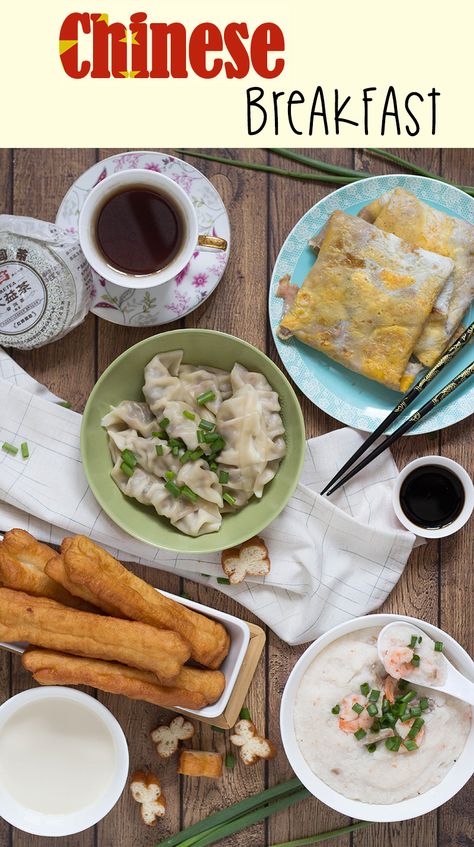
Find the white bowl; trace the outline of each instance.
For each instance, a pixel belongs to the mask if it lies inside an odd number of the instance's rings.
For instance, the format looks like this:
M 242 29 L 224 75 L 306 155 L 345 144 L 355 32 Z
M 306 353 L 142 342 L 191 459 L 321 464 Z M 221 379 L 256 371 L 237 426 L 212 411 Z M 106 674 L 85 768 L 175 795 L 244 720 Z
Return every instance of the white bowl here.
M 474 682 L 474 662 L 460 645 L 449 635 L 437 627 L 412 617 L 390 614 L 375 614 L 357 618 L 336 626 L 316 640 L 299 659 L 288 679 L 282 698 L 280 718 L 282 740 L 287 757 L 296 775 L 313 795 L 333 809 L 349 817 L 368 821 L 385 822 L 408 820 L 427 813 L 440 806 L 456 794 L 474 773 L 474 706 L 470 733 L 461 755 L 439 784 L 421 795 L 393 804 L 372 804 L 349 799 L 330 787 L 312 772 L 303 756 L 296 739 L 293 714 L 296 695 L 305 672 L 319 653 L 327 646 L 340 637 L 367 627 L 381 627 L 396 620 L 402 620 L 416 625 L 427 632 L 432 639 L 443 641 L 445 654 L 461 672 Z
M 471 478 L 463 467 L 456 462 L 448 458 L 436 455 L 420 457 L 408 464 L 400 473 L 395 482 L 392 495 L 393 507 L 398 519 L 406 528 L 420 537 L 429 538 L 442 538 L 453 534 L 463 527 L 469 519 L 473 511 L 474 505 L 474 488 Z M 400 501 L 400 492 L 402 484 L 408 475 L 419 466 L 434 465 L 446 468 L 452 472 L 460 481 L 463 486 L 465 498 L 463 507 L 457 518 L 447 525 L 439 528 L 431 529 L 420 526 L 411 522 L 403 510 Z
M 85 693 L 66 687 L 46 686 L 25 691 L 13 696 L 0 707 L 0 729 L 5 725 L 6 721 L 21 708 L 32 702 L 48 699 L 64 699 L 78 703 L 86 707 L 99 717 L 111 734 L 115 749 L 115 771 L 107 788 L 97 800 L 83 809 L 67 814 L 43 814 L 28 808 L 21 804 L 0 786 L 0 815 L 9 823 L 21 830 L 34 835 L 47 836 L 64 836 L 78 833 L 92 826 L 104 818 L 120 798 L 127 780 L 129 763 L 128 747 L 123 731 L 114 716 L 99 702 Z M 69 766 L 74 769 L 74 761 Z M 63 777 L 67 780 L 67 772 Z

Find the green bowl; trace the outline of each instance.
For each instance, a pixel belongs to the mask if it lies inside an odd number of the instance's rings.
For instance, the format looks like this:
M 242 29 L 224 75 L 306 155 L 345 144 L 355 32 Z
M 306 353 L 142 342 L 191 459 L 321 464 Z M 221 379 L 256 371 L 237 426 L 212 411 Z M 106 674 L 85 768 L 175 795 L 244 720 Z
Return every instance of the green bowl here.
M 92 391 L 84 412 L 81 433 L 81 453 L 87 480 L 100 506 L 113 521 L 130 535 L 153 546 L 176 552 L 197 554 L 219 551 L 239 544 L 261 531 L 282 511 L 295 489 L 301 473 L 305 448 L 305 433 L 303 417 L 296 395 L 284 375 L 268 357 L 251 345 L 231 335 L 210 330 L 184 329 L 168 332 L 143 340 L 126 351 L 113 362 L 101 376 Z M 220 531 L 193 538 L 185 535 L 171 525 L 168 520 L 157 515 L 154 509 L 124 496 L 111 478 L 112 462 L 107 443 L 107 434 L 100 424 L 104 415 L 122 400 L 143 401 L 142 388 L 144 367 L 155 355 L 177 349 L 184 350 L 183 361 L 188 364 L 218 367 L 230 370 L 236 361 L 250 370 L 262 372 L 279 396 L 287 446 L 287 452 L 274 479 L 266 486 L 261 499 L 254 498 L 238 512 L 224 515 Z

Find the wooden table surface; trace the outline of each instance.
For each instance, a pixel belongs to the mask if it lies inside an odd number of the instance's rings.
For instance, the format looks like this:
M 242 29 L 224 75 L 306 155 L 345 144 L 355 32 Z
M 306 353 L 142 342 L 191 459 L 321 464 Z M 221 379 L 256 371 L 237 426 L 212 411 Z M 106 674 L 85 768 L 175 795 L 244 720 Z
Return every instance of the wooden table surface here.
M 257 726 L 278 745 L 278 755 L 272 762 L 226 771 L 221 783 L 176 777 L 174 760 L 165 766 L 157 760 L 148 734 L 167 714 L 155 707 L 110 695 L 98 696 L 119 719 L 130 745 L 131 767 L 155 770 L 160 776 L 168 804 L 166 817 L 154 830 L 143 825 L 127 790 L 111 813 L 94 829 L 63 839 L 39 839 L 23 833 L 0 821 L 0 847 L 118 847 L 151 847 L 162 838 L 220 808 L 291 776 L 291 772 L 279 740 L 279 702 L 286 679 L 304 648 L 290 648 L 269 630 L 266 652 L 259 665 L 247 702 Z M 180 322 L 166 325 L 165 330 L 182 326 L 212 328 L 235 334 L 267 352 L 279 365 L 267 320 L 267 288 L 273 264 L 285 237 L 304 212 L 327 193 L 327 188 L 315 183 L 301 183 L 217 164 L 193 160 L 216 185 L 230 213 L 233 245 L 229 264 L 220 286 L 202 306 Z M 404 573 L 382 611 L 411 614 L 445 628 L 470 652 L 474 653 L 472 542 L 472 524 L 454 537 L 415 550 Z M 14 355 L 27 371 L 81 411 L 99 374 L 127 347 L 160 330 L 119 327 L 90 315 L 82 326 L 62 340 L 37 351 Z M 12 151 L 0 150 L 0 211 L 54 220 L 60 200 L 73 180 L 94 162 L 118 151 L 85 149 L 34 150 L 22 149 Z M 467 787 L 439 810 L 410 822 L 376 825 L 359 833 L 332 841 L 335 847 L 468 847 L 474 843 L 472 788 Z M 316 800 L 307 800 L 290 810 L 232 838 L 233 847 L 261 847 L 345 825 L 346 819 Z M 406 438 L 396 446 L 395 455 L 400 467 L 421 454 L 440 453 L 459 461 L 472 472 L 471 425 L 469 419 L 438 433 Z M 414 162 L 461 183 L 474 184 L 474 154 L 473 150 L 397 150 Z M 222 594 L 147 568 L 136 569 L 154 585 L 176 593 L 185 590 L 192 598 L 256 622 L 248 612 Z M 32 685 L 16 657 L 0 653 L 0 680 L 2 700 Z M 386 164 L 350 150 L 306 151 L 339 164 L 362 167 L 375 173 L 392 172 Z M 341 426 L 300 395 L 308 436 L 320 435 Z M 201 750 L 230 750 L 229 738 L 202 725 L 195 739 Z M 224 151 L 239 158 L 266 163 L 267 151 Z

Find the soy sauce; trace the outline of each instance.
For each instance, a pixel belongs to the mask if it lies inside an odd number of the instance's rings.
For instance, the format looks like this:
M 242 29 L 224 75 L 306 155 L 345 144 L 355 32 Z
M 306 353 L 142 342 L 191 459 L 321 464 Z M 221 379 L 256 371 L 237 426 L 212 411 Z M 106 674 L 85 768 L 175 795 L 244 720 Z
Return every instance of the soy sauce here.
M 403 482 L 400 492 L 400 501 L 403 511 L 411 522 L 421 527 L 434 529 L 444 527 L 453 522 L 460 514 L 464 505 L 465 496 L 463 485 L 457 476 L 446 468 L 436 465 L 426 465 L 417 468 L 411 472 Z
M 121 190 L 109 197 L 99 211 L 96 222 L 96 236 L 99 247 L 109 265 L 113 268 L 131 275 L 144 275 L 153 273 L 166 267 L 178 253 L 182 242 L 184 227 L 184 223 L 181 211 L 165 195 L 141 186 L 132 186 Z

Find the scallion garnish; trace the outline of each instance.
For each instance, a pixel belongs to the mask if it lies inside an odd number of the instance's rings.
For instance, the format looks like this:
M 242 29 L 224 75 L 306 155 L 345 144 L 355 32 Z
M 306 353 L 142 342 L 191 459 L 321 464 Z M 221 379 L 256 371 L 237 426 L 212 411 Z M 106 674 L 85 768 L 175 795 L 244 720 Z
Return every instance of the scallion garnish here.
M 210 432 L 214 431 L 215 427 L 215 424 L 211 422 L 204 419 L 201 419 L 199 424 L 199 428 L 200 430 L 204 430 Z
M 181 493 L 181 490 L 173 481 L 169 480 L 169 481 L 165 483 L 165 489 L 176 498 L 180 497 Z
M 377 733 L 380 731 L 381 727 L 380 721 L 378 718 L 373 721 L 371 728 L 370 726 L 370 732 L 373 733 Z
M 411 664 L 415 667 L 419 667 L 420 663 L 420 656 L 416 654 L 414 654 L 411 660 Z
M 129 478 L 133 475 L 135 469 L 125 462 L 122 462 L 120 468 L 123 473 Z
M 185 485 L 181 487 L 181 492 L 184 497 L 192 502 L 196 502 L 198 500 L 198 496 L 189 486 Z
M 173 456 L 177 457 L 179 454 L 179 450 L 180 448 L 176 445 L 172 447 L 171 451 Z
M 360 685 L 360 691 L 362 695 L 366 696 L 368 695 L 370 691 L 370 687 L 368 683 L 366 682 Z
M 369 704 L 367 708 L 367 709 L 368 714 L 372 717 L 374 717 L 379 714 L 378 713 L 378 709 L 376 705 L 374 704 Z
M 161 436 L 161 432 L 157 431 L 152 431 L 151 436 L 154 438 L 160 438 Z
M 404 692 L 407 690 L 409 684 L 407 680 L 401 678 L 398 682 L 398 687 L 399 691 Z
M 177 447 L 185 449 L 186 445 L 184 441 L 180 438 L 169 438 L 169 443 L 171 447 Z
M 183 413 L 182 413 L 184 417 L 190 420 L 195 420 L 195 416 L 196 417 L 194 413 L 187 410 L 183 410 Z
M 248 708 L 243 706 L 239 714 L 239 719 L 245 720 L 252 721 L 250 712 Z
M 159 421 L 159 424 L 162 430 L 166 430 L 170 422 L 170 420 L 166 417 Z
M 217 470 L 217 465 L 215 462 L 211 462 L 209 465 L 210 470 L 214 472 L 218 471 Z
M 121 456 L 124 462 L 132 468 L 134 468 L 138 462 L 138 460 L 134 453 L 130 449 L 126 449 L 122 451 Z
M 165 472 L 165 478 L 169 481 L 173 480 L 174 479 L 176 475 L 175 472 L 170 470 Z
M 384 714 L 388 712 L 390 708 L 390 704 L 389 700 L 384 697 L 382 703 L 382 713 Z
M 223 495 L 223 500 L 225 500 L 228 504 L 233 506 L 236 502 L 236 498 L 231 495 L 227 492 L 226 491 Z
M 377 748 L 377 744 L 373 743 L 372 743 L 368 745 L 367 746 L 366 748 L 368 753 L 374 753 L 375 752 Z
M 420 706 L 415 706 L 411 708 L 410 709 L 410 716 L 413 717 L 420 717 L 422 712 L 422 711 Z
M 196 400 L 197 404 L 201 406 L 206 404 L 206 403 L 214 401 L 216 399 L 216 395 L 213 391 L 209 390 L 198 396 Z
M 356 702 L 352 706 L 352 710 L 358 714 L 361 714 L 363 710 L 364 707 L 360 704 Z
M 232 753 L 228 753 L 226 756 L 225 761 L 225 767 L 229 769 L 233 769 L 235 766 L 235 757 Z
M 403 742 L 404 747 L 409 751 L 417 750 L 418 749 L 418 745 L 412 739 L 406 738 Z
M 156 454 L 159 456 L 163 456 L 164 451 L 163 450 L 163 446 L 161 445 L 155 445 Z
M 417 637 L 416 635 L 412 635 L 410 641 L 410 642 L 408 645 L 409 648 L 414 649 L 417 643 L 418 638 Z
M 217 583 L 222 584 L 230 585 L 230 580 L 226 577 L 217 577 Z
M 423 639 L 422 640 L 422 636 L 421 636 L 419 637 L 418 638 L 418 643 L 421 644 Z
M 224 733 L 225 731 L 223 728 L 216 725 L 211 725 L 211 727 L 212 731 L 220 733 Z
M 409 739 L 414 739 L 421 729 L 425 722 L 423 718 L 417 717 L 414 721 L 412 726 L 409 731 L 407 737 Z
M 218 433 L 214 432 L 209 432 L 204 435 L 204 441 L 211 444 L 212 443 L 218 441 L 221 437 Z
M 191 453 L 191 457 L 190 457 L 192 461 L 195 461 L 202 457 L 204 454 L 203 450 L 199 447 L 196 450 Z
M 416 691 L 412 690 L 410 690 L 401 698 L 400 702 L 404 704 L 407 704 L 417 696 Z
M 331 709 L 332 714 L 337 715 L 340 713 L 340 705 L 338 704 Z
M 360 728 L 354 733 L 354 737 L 358 740 L 360 740 L 363 738 L 367 735 L 366 731 L 364 729 Z
M 223 485 L 227 484 L 229 480 L 229 473 L 226 471 L 220 471 L 219 476 L 219 483 Z
M 18 451 L 18 448 L 17 448 L 13 445 L 5 441 L 2 445 L 2 449 L 3 451 L 8 453 L 13 456 L 17 455 Z
M 423 696 L 420 700 L 419 705 L 420 709 L 423 711 L 427 710 L 429 707 L 429 702 L 428 698 L 424 697 Z
M 199 444 L 205 443 L 204 442 L 204 432 L 200 429 L 198 429 L 197 432 L 197 440 Z
M 375 703 L 379 700 L 380 694 L 380 690 L 372 689 L 370 693 L 368 698 L 370 702 Z
M 399 718 L 402 723 L 404 723 L 410 720 L 411 718 L 410 712 L 408 711 L 403 713 L 402 713 Z
M 23 459 L 28 459 L 30 454 L 29 453 L 29 448 L 27 442 L 23 442 L 22 444 L 21 442 L 21 452 Z
M 434 650 L 437 652 L 442 652 L 443 650 L 443 642 L 439 641 L 436 641 L 434 644 Z
M 184 464 L 191 460 L 193 454 L 191 450 L 186 450 L 181 456 L 179 460 L 181 462 L 180 463 Z

